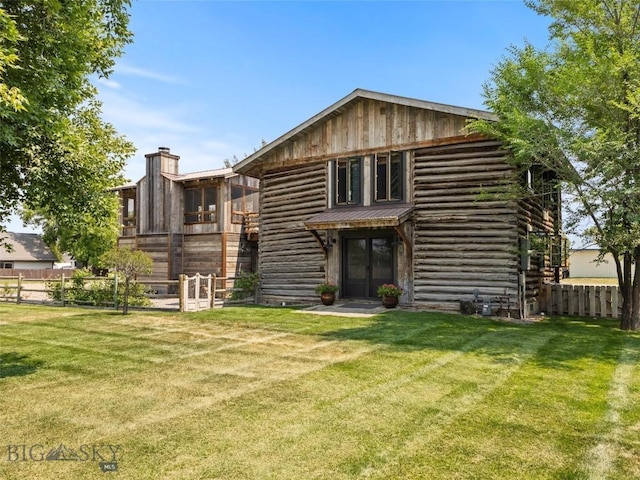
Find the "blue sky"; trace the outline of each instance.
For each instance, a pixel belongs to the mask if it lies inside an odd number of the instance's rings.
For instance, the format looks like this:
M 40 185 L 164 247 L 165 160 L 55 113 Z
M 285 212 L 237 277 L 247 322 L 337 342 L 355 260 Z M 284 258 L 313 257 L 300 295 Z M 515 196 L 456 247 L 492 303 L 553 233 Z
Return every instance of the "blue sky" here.
M 133 0 L 130 27 L 135 35 L 109 79 L 96 81 L 103 104 L 103 117 L 134 143 L 138 152 L 129 161 L 124 174 L 134 182 L 144 175 L 144 155 L 162 146 L 181 156 L 180 171 L 185 173 L 222 167 L 224 159 L 243 158 L 265 142 L 278 137 L 358 88 L 473 108 L 483 108 L 482 83 L 489 79 L 490 71 L 510 45 L 523 45 L 525 39 L 539 47 L 546 46 L 548 19 L 538 16 L 519 0 L 415 1 L 180 1 Z M 15 220 L 8 229 L 24 230 Z

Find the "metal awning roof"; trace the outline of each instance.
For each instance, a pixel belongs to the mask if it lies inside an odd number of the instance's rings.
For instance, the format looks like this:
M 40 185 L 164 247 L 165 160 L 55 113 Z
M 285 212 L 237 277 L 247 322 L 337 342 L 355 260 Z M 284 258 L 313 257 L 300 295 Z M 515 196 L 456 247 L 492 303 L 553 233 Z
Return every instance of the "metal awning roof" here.
M 355 207 L 336 208 L 325 211 L 312 217 L 304 222 L 307 230 L 345 229 L 368 228 L 390 228 L 398 226 L 408 219 L 414 208 L 414 204 L 393 204 L 395 205 Z

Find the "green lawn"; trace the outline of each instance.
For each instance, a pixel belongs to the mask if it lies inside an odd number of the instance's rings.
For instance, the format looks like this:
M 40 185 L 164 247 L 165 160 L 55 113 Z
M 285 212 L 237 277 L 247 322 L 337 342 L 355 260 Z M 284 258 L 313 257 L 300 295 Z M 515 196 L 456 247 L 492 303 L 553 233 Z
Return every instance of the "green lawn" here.
M 371 318 L 347 318 L 311 315 L 284 308 L 229 308 L 196 314 L 137 312 L 125 317 L 111 312 L 0 304 L 0 479 L 296 479 L 549 479 L 640 479 L 640 335 L 619 332 L 611 320 L 550 319 L 539 323 L 522 325 L 454 315 L 393 311 Z M 68 461 L 41 460 L 48 453 Z M 99 466 L 112 469 L 116 459 L 118 472 L 104 473 Z

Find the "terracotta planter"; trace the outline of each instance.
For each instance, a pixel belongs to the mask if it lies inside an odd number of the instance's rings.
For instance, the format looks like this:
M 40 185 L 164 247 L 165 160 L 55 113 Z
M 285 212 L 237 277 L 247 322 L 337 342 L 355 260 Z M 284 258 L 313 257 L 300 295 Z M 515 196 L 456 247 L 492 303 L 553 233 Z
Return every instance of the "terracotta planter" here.
M 398 297 L 394 296 L 382 296 L 382 303 L 385 308 L 395 308 L 397 305 L 399 300 Z
M 333 304 L 335 301 L 335 293 L 322 293 L 321 296 L 321 301 L 324 305 L 328 306 Z

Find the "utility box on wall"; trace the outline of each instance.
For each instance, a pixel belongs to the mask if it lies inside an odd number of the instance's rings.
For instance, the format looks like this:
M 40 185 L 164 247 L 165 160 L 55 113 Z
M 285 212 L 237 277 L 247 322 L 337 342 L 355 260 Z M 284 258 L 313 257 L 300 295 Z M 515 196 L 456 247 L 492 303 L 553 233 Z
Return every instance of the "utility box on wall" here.
M 520 238 L 520 249 L 519 247 L 520 255 L 520 268 L 522 271 L 526 271 L 530 270 L 531 266 L 531 259 L 530 240 L 527 238 Z

